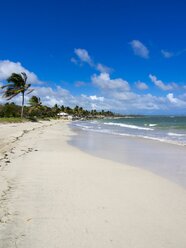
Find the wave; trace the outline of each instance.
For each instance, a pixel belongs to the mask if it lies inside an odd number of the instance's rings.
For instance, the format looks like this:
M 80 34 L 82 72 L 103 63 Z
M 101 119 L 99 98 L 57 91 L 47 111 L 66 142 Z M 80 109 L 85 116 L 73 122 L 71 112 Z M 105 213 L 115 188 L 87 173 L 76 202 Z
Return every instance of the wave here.
M 117 135 L 126 137 L 139 138 L 150 140 L 151 140 L 155 141 L 169 144 L 182 146 L 186 146 L 185 142 L 178 141 L 174 140 L 167 139 L 166 137 L 162 138 L 164 137 L 155 137 L 143 135 L 137 135 L 133 134 L 121 133 L 114 132 L 110 130 L 106 129 L 89 129 L 83 127 L 81 128 L 85 131 L 89 131 L 98 133 L 102 133 L 110 135 Z
M 146 124 L 145 122 L 144 126 L 154 127 L 158 125 L 159 124 Z
M 186 136 L 186 134 L 181 134 L 169 132 L 168 135 L 170 136 L 174 136 L 181 137 Z
M 87 129 L 91 129 L 93 127 L 91 126 L 83 125 L 79 124 L 75 124 L 76 127 L 79 127 Z
M 137 126 L 135 125 L 130 125 L 121 123 L 117 123 L 109 122 L 108 123 L 104 123 L 105 125 L 109 125 L 112 126 L 112 125 L 114 126 L 118 126 L 132 129 L 145 130 L 149 131 L 153 131 L 155 129 L 150 128 Z
M 157 126 L 157 124 L 149 124 L 150 128 L 151 127 Z
M 173 127 L 168 126 L 168 131 L 166 127 L 166 129 L 156 128 L 159 124 L 152 120 L 149 123 L 141 124 L 141 126 L 137 123 L 134 124 L 124 123 L 121 121 L 117 122 L 111 121 L 105 122 L 107 121 L 101 122 L 103 121 L 97 121 L 92 120 L 94 121 L 73 122 L 73 124 L 72 125 L 80 128 L 85 131 L 97 132 L 102 133 L 113 135 L 118 135 L 122 136 L 135 137 L 147 139 L 154 140 L 162 142 L 174 144 L 186 146 L 186 132 L 183 130 L 177 131 L 174 129 L 170 129 Z M 119 128 L 114 128 L 114 127 L 118 127 Z

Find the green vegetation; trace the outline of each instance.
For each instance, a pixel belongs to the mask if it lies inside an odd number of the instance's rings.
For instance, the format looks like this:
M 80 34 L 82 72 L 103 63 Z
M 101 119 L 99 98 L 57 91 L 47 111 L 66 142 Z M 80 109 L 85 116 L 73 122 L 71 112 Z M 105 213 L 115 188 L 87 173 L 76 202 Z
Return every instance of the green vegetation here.
M 25 106 L 24 109 L 24 115 L 25 119 L 22 120 L 24 121 L 27 119 L 33 120 L 36 119 L 40 119 L 57 118 L 59 113 L 63 112 L 73 116 L 77 118 L 99 118 L 115 116 L 112 112 L 101 110 L 103 111 L 91 110 L 92 111 L 84 110 L 82 107 L 76 106 L 73 108 L 62 106 L 61 107 L 56 104 L 52 107 L 44 106 L 39 98 L 35 96 L 32 96 L 29 101 L 29 106 Z M 15 120 L 15 122 L 19 121 L 23 118 L 20 118 L 20 112 L 22 107 L 12 102 L 11 103 L 7 103 L 3 105 L 0 105 L 0 121 L 6 122 L 4 120 L 10 121 Z
M 20 118 L 16 117 L 12 117 L 6 118 L 7 117 L 3 117 L 1 118 L 0 119 L 0 123 L 16 123 L 25 122 L 29 120 L 19 117 Z
M 110 111 L 105 111 L 103 110 L 99 111 L 95 110 L 91 110 L 91 111 L 83 109 L 83 108 L 76 105 L 74 108 L 66 107 L 62 105 L 61 107 L 61 111 L 67 113 L 67 114 L 75 116 L 81 118 L 95 118 L 108 117 L 112 117 L 117 115 Z
M 12 75 L 7 79 L 7 84 L 2 86 L 1 89 L 3 89 L 3 97 L 10 100 L 19 94 L 23 95 L 22 96 L 22 106 L 17 105 L 13 102 L 4 104 L 5 105 L 0 105 L 0 122 L 18 122 L 28 120 L 37 121 L 37 119 L 44 119 L 55 118 L 59 117 L 59 113 L 63 112 L 75 118 L 95 118 L 112 117 L 116 115 L 110 111 L 106 111 L 102 110 L 102 111 L 93 110 L 89 111 L 82 108 L 83 107 L 76 106 L 73 108 L 66 106 L 59 106 L 56 104 L 52 107 L 44 106 L 42 103 L 40 98 L 36 96 L 32 96 L 29 100 L 29 106 L 25 106 L 25 93 L 30 94 L 34 89 L 29 89 L 32 84 L 27 84 L 27 74 L 23 72 L 19 74 L 15 73 L 10 74 Z M 21 112 L 21 118 L 19 117 Z M 24 119 L 22 118 L 24 113 Z
M 23 72 L 19 74 L 15 73 L 12 73 L 10 77 L 7 80 L 8 83 L 0 88 L 5 89 L 5 90 L 3 93 L 3 98 L 4 96 L 7 100 L 11 100 L 14 97 L 21 93 L 22 97 L 21 115 L 21 118 L 23 118 L 24 104 L 25 92 L 27 91 L 27 94 L 31 93 L 34 90 L 28 90 L 30 88 L 31 84 L 27 84 L 26 81 L 27 81 L 27 77 L 26 73 Z

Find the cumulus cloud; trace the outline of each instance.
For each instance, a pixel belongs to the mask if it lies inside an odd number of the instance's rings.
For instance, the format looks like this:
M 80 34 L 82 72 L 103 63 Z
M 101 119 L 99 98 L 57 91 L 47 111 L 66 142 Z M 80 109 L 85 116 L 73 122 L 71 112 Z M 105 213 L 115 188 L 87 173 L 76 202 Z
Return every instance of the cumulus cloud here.
M 128 82 L 122 78 L 114 78 L 100 66 L 99 70 L 101 74 L 95 75 L 97 74 L 92 75 L 91 80 L 92 84 L 98 88 L 96 94 L 84 95 L 86 94 L 74 95 L 69 91 L 60 86 L 50 87 L 43 85 L 39 85 L 40 81 L 36 75 L 25 68 L 19 63 L 12 62 L 7 60 L 8 61 L 0 61 L 0 80 L 4 80 L 13 72 L 19 72 L 25 71 L 28 75 L 30 83 L 39 84 L 34 86 L 34 91 L 28 96 L 26 96 L 26 103 L 32 95 L 39 96 L 43 104 L 49 106 L 54 106 L 54 104 L 63 105 L 73 107 L 77 105 L 81 106 L 86 109 L 108 110 L 112 110 L 117 112 L 134 113 L 152 113 L 155 111 L 161 111 L 169 109 L 186 109 L 186 94 L 179 96 L 174 96 L 172 92 L 163 97 L 154 96 L 150 94 L 137 94 L 132 91 Z M 174 89 L 178 86 L 173 83 L 166 84 L 156 78 L 157 77 L 150 74 L 149 77 L 156 86 L 164 90 L 170 90 Z M 144 91 L 148 86 L 139 80 L 135 86 Z M 16 96 L 13 100 L 16 104 L 21 104 L 21 96 Z M 91 61 L 92 59 L 84 53 L 84 60 Z M 85 82 L 77 82 L 77 86 L 83 86 Z M 5 99 L 0 98 L 0 103 L 5 102 Z
M 92 95 L 88 96 L 83 94 L 76 96 L 72 95 L 71 92 L 65 89 L 60 86 L 53 87 L 49 87 L 41 86 L 43 87 L 36 86 L 34 92 L 29 95 L 30 96 L 25 95 L 25 103 L 27 104 L 30 97 L 33 95 L 39 96 L 41 98 L 42 104 L 47 106 L 52 107 L 56 104 L 60 105 L 59 106 L 63 105 L 67 106 L 74 107 L 77 105 L 81 106 L 86 109 L 95 109 L 95 106 L 97 110 L 106 109 L 110 109 L 109 101 L 107 100 L 105 104 L 104 102 L 105 98 L 102 96 Z M 11 100 L 17 104 L 21 105 L 21 101 L 22 101 L 21 95 L 19 95 L 14 98 Z M 5 99 L 1 98 L 0 99 L 0 103 L 5 103 L 6 101 Z
M 60 86 L 56 86 L 55 88 L 47 87 L 36 87 L 33 94 L 36 95 L 40 96 L 41 99 L 44 105 L 51 106 L 52 106 L 55 104 L 63 105 L 68 103 L 72 104 L 75 99 L 68 90 L 64 89 Z
M 175 95 L 172 93 L 168 93 L 170 94 L 166 94 L 168 95 L 166 96 L 169 102 L 175 106 L 178 107 L 185 108 L 186 106 L 186 101 L 182 100 L 173 96 Z M 182 95 L 181 97 L 183 97 Z
M 155 75 L 149 74 L 149 77 L 154 84 L 159 88 L 165 91 L 170 90 L 172 90 L 178 88 L 178 85 L 176 83 L 172 83 L 166 84 L 162 81 L 157 79 L 157 77 Z
M 40 96 L 43 105 L 51 106 L 51 108 L 55 104 L 68 106 L 73 107 L 78 105 L 86 109 L 94 109 L 101 110 L 103 109 L 108 110 L 112 110 L 116 112 L 124 112 L 129 114 L 134 113 L 152 113 L 155 111 L 161 111 L 173 109 L 182 109 L 186 108 L 186 96 L 175 97 L 171 92 L 164 97 L 153 96 L 152 94 L 145 94 L 141 95 L 133 92 L 127 88 L 127 90 L 119 87 L 114 88 L 106 87 L 100 88 L 101 92 L 95 95 L 87 95 L 83 94 L 79 95 L 74 95 L 69 91 L 59 86 L 53 88 L 49 87 L 39 86 L 35 87 L 35 91 L 28 96 L 26 96 L 26 103 L 32 95 Z M 21 104 L 21 96 L 16 96 L 13 100 L 16 104 Z M 0 99 L 0 103 L 2 103 L 3 99 Z
M 99 97 L 95 95 L 91 96 L 90 97 L 91 100 L 99 101 L 103 102 L 104 101 L 104 97 Z
M 167 93 L 167 99 L 168 99 L 170 103 L 174 103 L 177 104 L 178 103 L 178 99 L 176 97 L 175 99 L 173 93 L 169 93 L 168 95 Z
M 145 45 L 141 42 L 138 40 L 133 40 L 129 43 L 130 45 L 133 50 L 134 54 L 143 58 L 148 59 L 149 57 L 149 51 Z
M 35 90 L 36 95 L 40 96 L 42 101 L 44 105 L 53 106 L 57 103 L 59 106 L 63 105 L 73 107 L 77 105 L 81 106 L 86 109 L 95 109 L 100 110 L 104 109 L 117 111 L 121 112 L 125 111 L 127 113 L 137 113 L 141 111 L 153 112 L 154 111 L 164 111 L 171 110 L 173 107 L 177 109 L 182 108 L 186 108 L 186 97 L 182 96 L 182 99 L 174 96 L 171 92 L 164 97 L 160 97 L 150 94 L 146 94 L 140 95 L 128 90 L 123 91 L 118 88 L 107 88 L 107 87 L 103 89 L 100 96 L 99 92 L 97 95 L 87 95 L 83 94 L 74 96 L 71 92 L 67 90 L 62 88 L 61 86 L 58 86 L 54 88 L 48 87 L 37 87 Z M 21 97 L 19 100 L 21 104 Z
M 148 89 L 148 85 L 146 83 L 139 81 L 138 80 L 135 84 L 138 89 L 141 90 L 147 90 Z
M 165 109 L 166 107 L 166 99 L 164 98 L 154 96 L 150 94 L 146 94 L 142 95 L 132 92 L 129 83 L 125 80 L 121 78 L 111 79 L 110 75 L 107 73 L 102 73 L 99 75 L 93 75 L 92 78 L 92 83 L 100 89 L 104 98 L 104 104 L 110 105 L 110 109 L 111 109 L 128 112 L 129 113 L 134 113 L 134 111 L 140 111 L 144 110 L 149 111 L 156 111 L 160 109 Z
M 92 79 L 92 83 L 96 86 L 102 89 L 107 90 L 115 90 L 128 91 L 130 88 L 129 83 L 121 78 L 111 79 L 109 74 L 105 72 L 106 73 L 102 73 L 99 75 L 93 75 L 91 79 Z
M 86 49 L 78 48 L 79 49 L 74 49 L 74 52 L 77 57 L 77 59 L 73 57 L 72 59 L 71 57 L 71 62 L 75 64 L 79 64 L 79 62 L 82 63 L 82 62 L 86 63 L 91 67 L 100 72 L 105 72 L 110 73 L 113 69 L 100 63 L 95 63 L 91 57 Z
M 13 73 L 18 73 L 25 72 L 27 74 L 29 83 L 34 84 L 42 84 L 43 82 L 39 80 L 36 74 L 32 72 L 31 72 L 22 66 L 20 62 L 14 62 L 7 60 L 1 60 L 0 63 L 0 80 L 5 80 Z

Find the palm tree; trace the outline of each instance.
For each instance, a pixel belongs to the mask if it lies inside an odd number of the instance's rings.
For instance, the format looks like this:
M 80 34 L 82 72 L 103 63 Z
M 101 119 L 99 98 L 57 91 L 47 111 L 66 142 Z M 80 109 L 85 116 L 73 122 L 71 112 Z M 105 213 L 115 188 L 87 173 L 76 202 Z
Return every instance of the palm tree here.
M 42 105 L 41 99 L 40 98 L 36 96 L 32 96 L 29 100 L 29 103 L 31 107 L 38 107 Z
M 1 87 L 2 89 L 6 88 L 5 89 L 3 96 L 4 97 L 8 99 L 6 100 L 9 100 L 21 93 L 22 97 L 22 103 L 21 114 L 21 118 L 23 118 L 24 104 L 25 96 L 25 92 L 30 88 L 31 84 L 27 84 L 26 81 L 27 81 L 27 77 L 26 73 L 23 72 L 19 74 L 15 73 L 12 73 L 10 77 L 7 79 L 8 83 L 8 84 Z M 28 94 L 32 92 L 33 90 L 34 89 L 30 89 L 27 93 Z

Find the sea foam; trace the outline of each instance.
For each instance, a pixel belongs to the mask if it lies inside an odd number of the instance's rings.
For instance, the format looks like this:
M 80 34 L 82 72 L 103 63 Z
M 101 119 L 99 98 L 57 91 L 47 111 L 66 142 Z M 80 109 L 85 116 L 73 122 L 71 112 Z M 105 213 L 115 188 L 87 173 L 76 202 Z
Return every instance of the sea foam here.
M 149 131 L 153 131 L 155 129 L 144 127 L 134 125 L 122 124 L 124 123 L 119 123 L 107 122 L 109 123 L 105 123 L 103 124 L 113 126 L 111 125 L 115 126 L 118 126 L 132 129 L 145 130 Z

